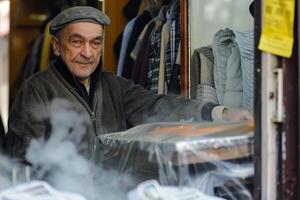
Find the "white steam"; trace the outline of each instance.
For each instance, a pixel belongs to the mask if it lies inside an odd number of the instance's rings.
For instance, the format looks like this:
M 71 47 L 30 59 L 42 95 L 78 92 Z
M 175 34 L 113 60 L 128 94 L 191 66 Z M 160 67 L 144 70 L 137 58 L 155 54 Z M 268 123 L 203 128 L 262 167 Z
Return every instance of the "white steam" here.
M 73 192 L 81 194 L 89 200 L 113 200 L 124 199 L 129 185 L 133 185 L 132 179 L 128 176 L 120 175 L 115 171 L 109 170 L 105 170 L 100 166 L 96 165 L 81 154 L 87 149 L 86 141 L 87 128 L 91 125 L 89 117 L 75 109 L 71 104 L 64 100 L 56 99 L 50 104 L 48 118 L 50 119 L 51 129 L 49 138 L 41 138 L 32 140 L 26 154 L 26 158 L 32 165 L 32 179 L 45 180 L 56 189 L 60 190 Z M 3 189 L 11 184 L 9 175 L 5 175 L 6 179 L 1 178 L 0 184 L 0 189 Z M 2 159 L 0 166 L 5 165 L 5 171 L 9 171 L 11 167 L 9 160 L 4 163 Z M 1 175 L 8 173 L 0 172 Z
M 2 156 L 0 156 L 0 190 L 5 189 L 11 186 L 11 172 L 12 166 L 13 166 L 11 161 L 6 157 Z

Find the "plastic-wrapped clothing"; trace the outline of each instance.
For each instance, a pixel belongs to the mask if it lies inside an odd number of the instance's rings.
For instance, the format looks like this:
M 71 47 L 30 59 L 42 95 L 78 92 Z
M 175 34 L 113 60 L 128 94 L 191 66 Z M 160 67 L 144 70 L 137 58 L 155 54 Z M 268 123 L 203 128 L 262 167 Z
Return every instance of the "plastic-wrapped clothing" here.
M 231 122 L 213 123 L 209 122 L 195 123 L 186 122 L 174 123 L 150 123 L 137 126 L 126 131 L 102 135 L 99 136 L 99 149 L 103 154 L 101 163 L 106 167 L 110 169 L 117 169 L 120 174 L 128 174 L 139 182 L 151 179 L 157 179 L 163 185 L 167 185 L 186 186 L 198 189 L 201 192 L 214 196 L 214 191 L 221 189 L 225 190 L 226 196 L 231 197 L 228 199 L 252 199 L 250 198 L 235 198 L 235 194 L 228 188 L 232 187 L 242 193 L 246 197 L 251 197 L 251 193 L 244 183 L 244 180 L 253 178 L 254 172 L 254 167 L 251 160 L 253 139 L 253 123 L 245 122 Z M 230 182 L 230 186 L 225 186 Z
M 107 133 L 125 130 L 131 125 L 135 125 L 147 122 L 156 121 L 175 121 L 184 120 L 192 118 L 196 121 L 201 121 L 201 109 L 199 104 L 195 101 L 187 99 L 181 96 L 163 95 L 156 95 L 131 81 L 114 75 L 111 73 L 101 72 L 100 65 L 92 75 L 90 91 L 95 91 L 89 95 L 92 100 L 90 105 L 80 87 L 76 86 L 74 79 L 63 62 L 58 61 L 50 66 L 47 70 L 38 73 L 33 76 L 24 83 L 11 109 L 8 127 L 8 151 L 11 156 L 16 157 L 24 158 L 26 149 L 32 138 L 38 138 L 43 136 L 48 137 L 50 130 L 48 117 L 50 103 L 55 99 L 63 99 L 70 103 L 71 107 L 89 118 L 91 123 L 87 125 L 87 132 L 79 148 L 80 152 L 89 158 L 93 156 L 94 148 L 95 136 Z M 93 77 L 97 78 L 93 82 Z

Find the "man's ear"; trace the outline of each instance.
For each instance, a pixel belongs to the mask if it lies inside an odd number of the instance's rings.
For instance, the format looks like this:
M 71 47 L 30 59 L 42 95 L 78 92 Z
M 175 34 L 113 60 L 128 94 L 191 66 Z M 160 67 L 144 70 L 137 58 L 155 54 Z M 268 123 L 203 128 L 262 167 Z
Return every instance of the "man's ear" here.
M 53 49 L 54 55 L 59 56 L 61 55 L 60 46 L 59 42 L 57 38 L 53 36 L 51 39 L 51 44 Z

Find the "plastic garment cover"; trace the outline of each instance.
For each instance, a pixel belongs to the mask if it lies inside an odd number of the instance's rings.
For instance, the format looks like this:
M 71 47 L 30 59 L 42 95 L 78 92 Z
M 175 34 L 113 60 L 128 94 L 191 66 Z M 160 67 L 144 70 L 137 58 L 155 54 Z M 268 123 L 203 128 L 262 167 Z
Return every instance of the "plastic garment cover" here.
M 32 181 L 34 182 L 24 183 L 15 187 L 10 188 L 0 192 L 0 200 L 86 200 L 85 198 L 80 195 L 77 194 L 64 192 L 56 190 L 49 185 L 48 183 L 41 181 Z
M 223 198 L 213 197 L 211 197 L 202 193 L 198 190 L 194 188 L 189 187 L 175 186 L 160 186 L 160 184 L 155 180 L 149 180 L 139 184 L 136 189 L 130 191 L 127 195 L 127 199 L 130 200 L 149 200 L 153 199 L 166 200 L 224 200 Z
M 253 186 L 253 180 L 254 170 L 252 162 L 253 132 L 253 124 L 248 122 L 240 122 L 214 123 L 208 122 L 206 123 L 155 123 L 140 125 L 126 131 L 99 136 L 99 143 L 98 147 L 103 153 L 101 160 L 104 166 L 111 168 L 116 168 L 121 173 L 130 174 L 139 183 L 146 180 L 153 179 L 157 179 L 162 185 L 185 186 L 196 188 L 208 195 L 221 197 L 227 199 L 252 199 L 251 190 Z

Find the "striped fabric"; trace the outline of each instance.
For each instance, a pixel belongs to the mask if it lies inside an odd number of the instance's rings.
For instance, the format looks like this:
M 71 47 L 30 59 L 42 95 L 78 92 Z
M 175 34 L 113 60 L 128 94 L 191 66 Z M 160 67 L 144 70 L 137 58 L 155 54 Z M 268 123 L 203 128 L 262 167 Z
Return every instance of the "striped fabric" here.
M 149 63 L 149 70 L 147 74 L 147 84 L 146 89 L 150 90 L 156 93 L 157 93 L 158 89 L 159 70 L 160 60 L 160 52 L 161 36 L 162 26 L 158 26 L 160 27 L 156 27 L 151 34 L 150 39 L 150 44 Z
M 245 31 L 241 32 L 235 31 L 236 41 L 238 45 L 240 50 L 241 62 L 242 73 L 243 85 L 243 108 L 249 110 L 249 111 L 253 111 L 254 91 L 254 32 L 252 31 Z
M 241 66 L 241 60 L 238 46 L 235 40 L 234 32 L 229 29 L 225 29 L 217 32 L 214 37 L 212 46 L 214 55 L 214 78 L 215 86 L 217 93 L 218 100 L 221 105 L 233 107 L 242 107 L 243 97 L 242 73 Z
M 175 64 L 177 55 L 178 53 L 178 49 L 180 41 L 180 18 L 179 9 L 177 13 L 176 11 L 175 19 L 172 23 L 170 30 L 170 40 L 167 45 L 166 54 L 166 78 L 168 84 L 171 78 L 173 66 Z

